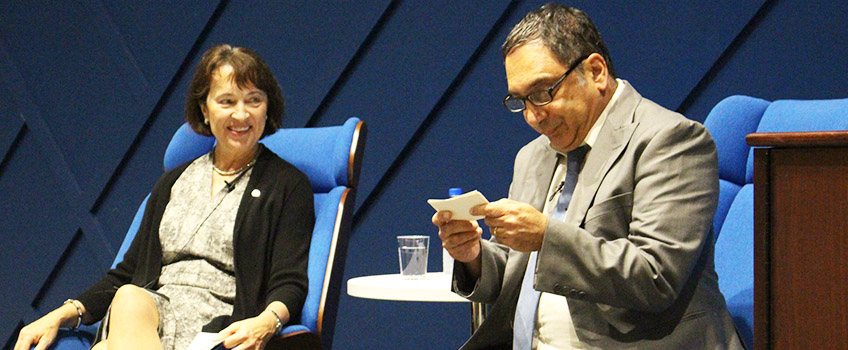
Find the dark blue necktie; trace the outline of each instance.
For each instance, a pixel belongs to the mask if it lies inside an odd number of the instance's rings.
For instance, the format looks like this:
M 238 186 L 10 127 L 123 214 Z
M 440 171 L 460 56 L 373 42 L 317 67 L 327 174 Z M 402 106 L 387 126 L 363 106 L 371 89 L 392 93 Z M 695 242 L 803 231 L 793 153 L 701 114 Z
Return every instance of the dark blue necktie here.
M 540 292 L 533 288 L 533 284 L 536 262 L 537 252 L 533 251 L 531 255 L 524 276 L 516 309 L 514 324 L 513 345 L 513 350 L 527 350 L 531 348 L 536 315 Z M 564 221 L 566 211 L 572 196 L 584 158 L 590 147 L 586 144 L 567 153 L 566 168 L 566 174 L 565 179 L 561 187 L 561 191 L 554 209 L 549 218 Z
M 590 147 L 588 145 L 584 145 L 567 153 L 567 161 L 566 176 L 562 186 L 561 192 L 554 209 L 550 215 L 550 217 L 557 220 L 564 221 L 566 211 L 572 197 L 575 186 L 577 182 L 579 173 L 583 163 L 584 158 Z

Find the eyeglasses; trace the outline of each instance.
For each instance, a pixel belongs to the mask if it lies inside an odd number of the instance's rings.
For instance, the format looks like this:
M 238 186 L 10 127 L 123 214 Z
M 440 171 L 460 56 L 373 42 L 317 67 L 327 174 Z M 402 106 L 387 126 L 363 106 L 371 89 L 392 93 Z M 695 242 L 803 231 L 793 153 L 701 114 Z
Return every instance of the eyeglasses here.
M 549 104 L 553 99 L 553 92 L 559 85 L 581 62 L 589 57 L 589 55 L 584 55 L 573 62 L 565 73 L 551 86 L 547 89 L 535 92 L 525 97 L 519 97 L 511 95 L 507 95 L 502 102 L 505 107 L 511 112 L 522 112 L 526 107 L 526 100 L 536 106 L 543 106 Z

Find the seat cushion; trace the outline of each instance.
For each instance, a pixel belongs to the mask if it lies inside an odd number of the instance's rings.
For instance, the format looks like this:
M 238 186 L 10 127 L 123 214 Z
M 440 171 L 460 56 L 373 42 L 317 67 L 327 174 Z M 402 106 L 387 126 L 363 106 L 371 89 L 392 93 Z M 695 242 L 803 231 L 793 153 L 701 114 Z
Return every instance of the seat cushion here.
M 715 263 L 716 271 L 719 277 L 719 287 L 727 302 L 728 310 L 733 318 L 738 330 L 745 340 L 747 344 L 751 344 L 753 333 L 753 286 L 754 282 L 753 261 L 753 231 L 753 184 L 748 184 L 740 189 L 729 209 L 717 241 L 715 251 Z
M 764 113 L 756 132 L 795 132 L 848 130 L 848 99 L 834 99 L 830 100 L 777 100 L 770 104 Z M 747 183 L 752 183 L 753 175 L 753 150 L 751 148 L 747 163 L 746 174 Z
M 715 141 L 717 149 L 719 166 L 719 177 L 740 186 L 745 185 L 746 165 L 749 154 L 749 148 L 745 141 L 745 136 L 756 131 L 764 112 L 769 105 L 768 101 L 752 97 L 736 95 L 728 97 L 719 102 L 711 111 L 705 121 L 704 125 L 710 132 Z
M 719 200 L 714 218 L 714 222 L 713 226 L 716 233 L 716 241 L 720 236 L 721 230 L 729 210 L 741 187 L 741 186 L 729 181 L 720 178 L 719 183 L 720 187 Z

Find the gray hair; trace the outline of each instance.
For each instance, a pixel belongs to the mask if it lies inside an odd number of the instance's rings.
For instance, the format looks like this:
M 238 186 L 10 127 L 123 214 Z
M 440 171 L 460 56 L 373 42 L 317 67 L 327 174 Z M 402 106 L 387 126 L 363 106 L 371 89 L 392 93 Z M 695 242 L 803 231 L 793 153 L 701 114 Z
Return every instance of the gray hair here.
M 611 77 L 615 78 L 615 71 L 607 48 L 601 37 L 600 33 L 586 13 L 580 10 L 566 6 L 553 3 L 549 3 L 527 14 L 510 32 L 501 48 L 504 58 L 514 49 L 529 42 L 538 41 L 553 52 L 561 64 L 568 66 L 575 60 L 582 56 L 597 53 L 603 56 Z

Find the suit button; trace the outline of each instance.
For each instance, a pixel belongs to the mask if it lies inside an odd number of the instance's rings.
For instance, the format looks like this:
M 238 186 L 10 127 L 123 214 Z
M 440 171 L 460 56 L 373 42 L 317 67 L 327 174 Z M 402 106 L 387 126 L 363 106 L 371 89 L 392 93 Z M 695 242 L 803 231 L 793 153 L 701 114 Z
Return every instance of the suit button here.
M 559 284 L 555 284 L 554 287 L 554 292 L 558 294 L 562 294 L 566 287 Z
M 580 290 L 577 294 L 578 297 L 580 298 L 584 298 L 586 294 L 585 292 L 581 291 Z

